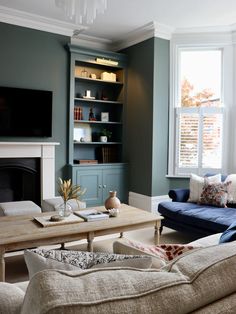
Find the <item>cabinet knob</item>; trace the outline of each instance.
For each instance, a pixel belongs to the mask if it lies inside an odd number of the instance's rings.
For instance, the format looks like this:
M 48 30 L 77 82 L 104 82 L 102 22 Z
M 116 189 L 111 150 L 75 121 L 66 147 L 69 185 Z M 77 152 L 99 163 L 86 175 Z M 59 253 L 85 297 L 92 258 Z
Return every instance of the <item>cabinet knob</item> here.
M 104 188 L 108 187 L 104 184 L 103 187 Z
M 97 186 L 99 187 L 100 190 L 102 187 L 102 185 Z

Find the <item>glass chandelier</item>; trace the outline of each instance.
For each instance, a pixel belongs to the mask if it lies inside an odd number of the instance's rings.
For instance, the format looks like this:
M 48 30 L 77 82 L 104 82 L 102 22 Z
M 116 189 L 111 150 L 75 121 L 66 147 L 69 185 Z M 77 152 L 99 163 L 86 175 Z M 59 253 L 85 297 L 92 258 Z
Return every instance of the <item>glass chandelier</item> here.
M 97 14 L 102 13 L 104 13 L 107 7 L 107 0 L 55 0 L 55 2 L 56 6 L 62 9 L 65 13 L 65 15 L 68 19 L 76 24 L 92 24 L 95 19 Z

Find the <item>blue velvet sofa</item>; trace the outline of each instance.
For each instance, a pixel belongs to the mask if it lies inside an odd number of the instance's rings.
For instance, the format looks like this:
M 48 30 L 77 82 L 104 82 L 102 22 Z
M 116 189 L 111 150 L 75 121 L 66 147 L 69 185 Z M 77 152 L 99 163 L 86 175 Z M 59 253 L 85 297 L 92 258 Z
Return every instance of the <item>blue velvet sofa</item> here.
M 227 204 L 228 208 L 221 208 L 212 206 L 196 204 L 196 203 L 187 202 L 189 195 L 189 189 L 177 189 L 169 191 L 169 196 L 172 200 L 172 202 L 161 202 L 158 207 L 159 213 L 165 218 L 162 222 L 162 226 L 168 227 L 178 231 L 190 233 L 195 236 L 200 236 L 200 237 L 209 235 L 225 231 L 233 222 L 236 222 L 236 208 L 230 207 L 234 205 Z M 222 176 L 222 182 L 225 178 L 225 176 Z

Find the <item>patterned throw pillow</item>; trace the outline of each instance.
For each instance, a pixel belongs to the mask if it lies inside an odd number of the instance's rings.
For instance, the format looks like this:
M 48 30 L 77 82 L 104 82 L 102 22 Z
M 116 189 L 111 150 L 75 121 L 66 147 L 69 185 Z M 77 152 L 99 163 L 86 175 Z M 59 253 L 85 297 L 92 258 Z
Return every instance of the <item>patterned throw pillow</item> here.
M 145 254 L 153 257 L 157 259 L 157 261 L 153 260 L 153 268 L 157 268 L 159 269 L 164 266 L 170 261 L 182 254 L 190 250 L 195 249 L 201 247 L 200 245 L 195 246 L 178 244 L 174 244 L 152 245 L 147 245 L 134 241 L 127 240 L 123 241 L 124 240 L 120 240 L 113 243 L 113 251 L 120 254 L 125 253 L 131 252 L 133 254 Z
M 189 197 L 188 202 L 199 202 L 200 200 L 201 193 L 202 193 L 206 178 L 209 184 L 210 183 L 221 183 L 221 174 L 218 174 L 213 176 L 205 177 L 201 177 L 195 174 L 191 174 L 190 177 L 190 186 L 189 184 L 190 193 Z
M 194 248 L 193 246 L 178 244 L 165 244 L 154 246 L 156 245 L 145 245 L 137 242 L 129 241 L 128 239 L 128 243 L 132 246 L 144 252 L 145 253 L 149 253 L 160 257 L 167 262 L 172 260 L 182 254 Z
M 124 255 L 109 253 L 98 253 L 77 251 L 61 250 L 33 249 L 31 250 L 25 250 L 24 256 L 29 273 L 30 278 L 37 272 L 46 269 L 73 270 L 93 268 L 110 267 L 122 267 L 145 268 L 150 268 L 152 263 L 152 259 L 144 255 L 143 256 L 137 255 Z
M 206 183 L 203 188 L 200 199 L 200 204 L 211 205 L 219 207 L 226 207 L 227 202 L 230 192 L 231 181 L 227 182 L 214 184 L 208 184 Z

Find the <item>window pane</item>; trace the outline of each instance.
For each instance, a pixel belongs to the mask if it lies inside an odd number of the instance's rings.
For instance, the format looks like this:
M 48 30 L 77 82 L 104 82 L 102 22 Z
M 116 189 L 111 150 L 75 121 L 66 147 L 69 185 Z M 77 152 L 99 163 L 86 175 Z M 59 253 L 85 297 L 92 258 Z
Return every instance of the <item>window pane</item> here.
M 221 168 L 222 134 L 222 115 L 220 114 L 211 114 L 213 115 L 208 115 L 203 117 L 203 151 L 202 162 L 203 168 Z
M 180 114 L 179 127 L 180 125 L 179 140 L 179 167 L 186 167 L 190 168 L 199 166 L 198 165 L 198 143 L 199 121 L 199 115 L 197 114 Z
M 217 107 L 221 106 L 221 85 L 222 87 L 221 78 L 221 66 L 222 54 L 221 50 L 202 50 L 198 51 L 182 51 L 180 57 L 180 81 L 181 85 L 180 90 L 180 96 L 181 102 L 180 106 L 184 107 L 207 106 L 212 106 Z

